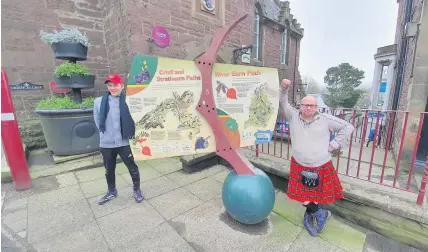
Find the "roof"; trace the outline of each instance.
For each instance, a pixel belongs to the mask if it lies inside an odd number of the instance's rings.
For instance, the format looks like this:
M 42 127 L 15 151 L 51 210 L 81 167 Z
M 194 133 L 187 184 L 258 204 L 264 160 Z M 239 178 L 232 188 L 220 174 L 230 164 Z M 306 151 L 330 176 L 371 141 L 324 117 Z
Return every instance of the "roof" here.
M 262 10 L 264 16 L 280 24 L 294 32 L 298 35 L 303 36 L 304 30 L 291 13 L 290 5 L 289 1 L 269 0 L 258 0 Z
M 383 56 L 394 55 L 397 53 L 397 45 L 395 44 L 391 45 L 390 45 L 382 47 L 377 48 L 377 52 L 374 56 L 375 59 Z

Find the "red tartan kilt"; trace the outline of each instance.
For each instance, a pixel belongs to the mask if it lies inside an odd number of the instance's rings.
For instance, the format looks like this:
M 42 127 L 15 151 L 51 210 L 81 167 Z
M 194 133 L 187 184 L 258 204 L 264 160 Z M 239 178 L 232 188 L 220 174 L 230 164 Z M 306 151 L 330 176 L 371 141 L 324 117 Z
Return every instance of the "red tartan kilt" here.
M 290 167 L 290 173 L 288 185 L 287 196 L 291 199 L 301 202 L 316 202 L 320 204 L 326 204 L 331 203 L 339 199 L 343 199 L 344 197 L 342 193 L 343 189 L 341 183 L 333 165 L 331 160 L 320 167 L 318 171 L 320 182 L 319 186 L 315 188 L 309 188 L 303 185 L 301 181 L 301 171 L 313 171 L 317 168 L 303 166 L 296 162 L 296 160 L 292 157 Z

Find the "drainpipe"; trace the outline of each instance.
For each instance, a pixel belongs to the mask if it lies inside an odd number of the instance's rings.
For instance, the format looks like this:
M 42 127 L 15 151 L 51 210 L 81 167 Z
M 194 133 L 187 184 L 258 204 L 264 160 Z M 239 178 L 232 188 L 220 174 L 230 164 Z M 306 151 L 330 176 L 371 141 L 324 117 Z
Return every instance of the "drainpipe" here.
M 406 57 L 408 50 L 407 45 L 408 47 L 408 38 L 405 34 L 401 34 L 402 40 L 401 39 L 400 56 L 399 54 L 396 82 L 394 89 L 394 93 L 391 110 L 396 111 L 398 108 L 399 100 L 403 82 L 403 74 L 406 63 Z M 413 0 L 406 0 L 405 7 L 405 20 L 402 31 L 405 33 L 405 29 L 406 25 L 410 23 L 412 16 Z M 392 128 L 391 129 L 394 133 L 397 122 L 398 121 L 394 120 Z M 386 148 L 391 149 L 392 145 L 393 145 L 393 141 L 391 141 L 390 146 L 386 146 Z M 395 136 L 392 137 L 395 138 Z
M 292 84 L 293 90 L 293 100 L 292 100 L 294 105 L 296 106 L 297 105 L 297 101 L 295 99 L 296 94 L 295 93 L 295 87 L 297 83 L 296 82 L 296 73 L 298 69 L 297 64 L 298 49 L 299 49 L 300 42 L 301 41 L 296 39 L 296 47 L 295 54 L 294 69 L 293 86 Z
M 392 108 L 392 110 L 397 110 L 401 91 L 403 82 L 403 74 L 406 62 L 405 61 L 408 50 L 407 45 L 408 47 L 408 39 L 409 38 L 406 37 L 402 38 L 400 51 L 399 64 L 397 72 L 396 85 L 395 85 L 393 101 Z M 404 26 L 405 28 L 407 24 L 411 22 L 412 15 L 413 1 L 414 0 L 406 0 L 405 11 L 405 21 Z M 404 28 L 403 31 L 405 30 Z

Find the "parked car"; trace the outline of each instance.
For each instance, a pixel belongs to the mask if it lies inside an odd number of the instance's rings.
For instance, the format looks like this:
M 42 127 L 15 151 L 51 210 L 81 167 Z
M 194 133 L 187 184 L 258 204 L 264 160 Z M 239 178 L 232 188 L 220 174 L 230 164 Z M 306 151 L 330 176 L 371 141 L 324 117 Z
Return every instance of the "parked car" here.
M 276 131 L 277 135 L 285 136 L 286 134 L 288 137 L 289 129 L 289 125 L 287 121 L 283 120 L 277 120 L 276 125 Z

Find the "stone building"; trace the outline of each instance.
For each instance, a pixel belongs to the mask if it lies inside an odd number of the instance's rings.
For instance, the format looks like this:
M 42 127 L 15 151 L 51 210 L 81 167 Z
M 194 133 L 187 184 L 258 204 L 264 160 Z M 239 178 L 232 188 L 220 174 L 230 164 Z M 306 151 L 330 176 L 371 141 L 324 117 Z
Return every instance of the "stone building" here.
M 44 89 L 35 91 L 12 91 L 15 106 L 23 139 L 30 147 L 40 147 L 45 145 L 40 125 L 34 112 L 35 107 L 40 99 L 50 95 L 49 84 L 52 80 L 55 67 L 63 62 L 55 60 L 49 46 L 40 41 L 39 34 L 40 29 L 49 30 L 70 27 L 75 27 L 87 34 L 92 45 L 89 49 L 87 61 L 83 62 L 97 77 L 94 90 L 82 90 L 85 95 L 101 95 L 106 89 L 102 81 L 108 73 L 117 72 L 126 77 L 133 55 L 138 54 L 161 56 L 192 60 L 206 50 L 216 29 L 228 23 L 239 15 L 248 14 L 247 18 L 236 27 L 227 38 L 218 58 L 218 62 L 232 63 L 233 57 L 233 50 L 245 46 L 253 45 L 252 55 L 250 64 L 254 65 L 278 68 L 280 78 L 286 77 L 297 83 L 301 83 L 298 69 L 299 63 L 300 41 L 303 36 L 303 30 L 290 12 L 289 2 L 281 2 L 277 0 L 100 0 L 29 0 L 23 1 L 3 0 L 2 5 L 2 68 L 6 70 L 11 84 L 26 82 L 44 85 Z M 151 30 L 154 25 L 161 25 L 167 29 L 171 38 L 171 44 L 165 48 L 158 47 L 151 41 Z M 294 101 L 298 100 L 300 89 L 297 84 L 289 98 Z
M 396 44 L 387 46 L 381 47 L 377 49 L 377 53 L 374 55 L 375 63 L 375 69 L 374 73 L 373 78 L 372 88 L 370 96 L 370 108 L 377 110 L 387 110 L 389 102 L 388 98 L 391 91 L 391 84 L 393 80 L 394 76 L 394 67 L 396 63 Z
M 396 0 L 399 6 L 395 38 L 396 50 L 394 69 L 394 76 L 389 94 L 388 108 L 393 110 L 410 111 L 404 140 L 402 162 L 408 165 L 415 150 L 417 153 L 417 159 L 420 164 L 425 161 L 428 154 L 428 114 L 425 118 L 420 138 L 419 145 L 415 148 L 416 140 L 421 112 L 428 112 L 428 0 Z M 394 124 L 393 145 L 395 157 L 397 154 L 404 124 L 404 113 L 398 113 Z

